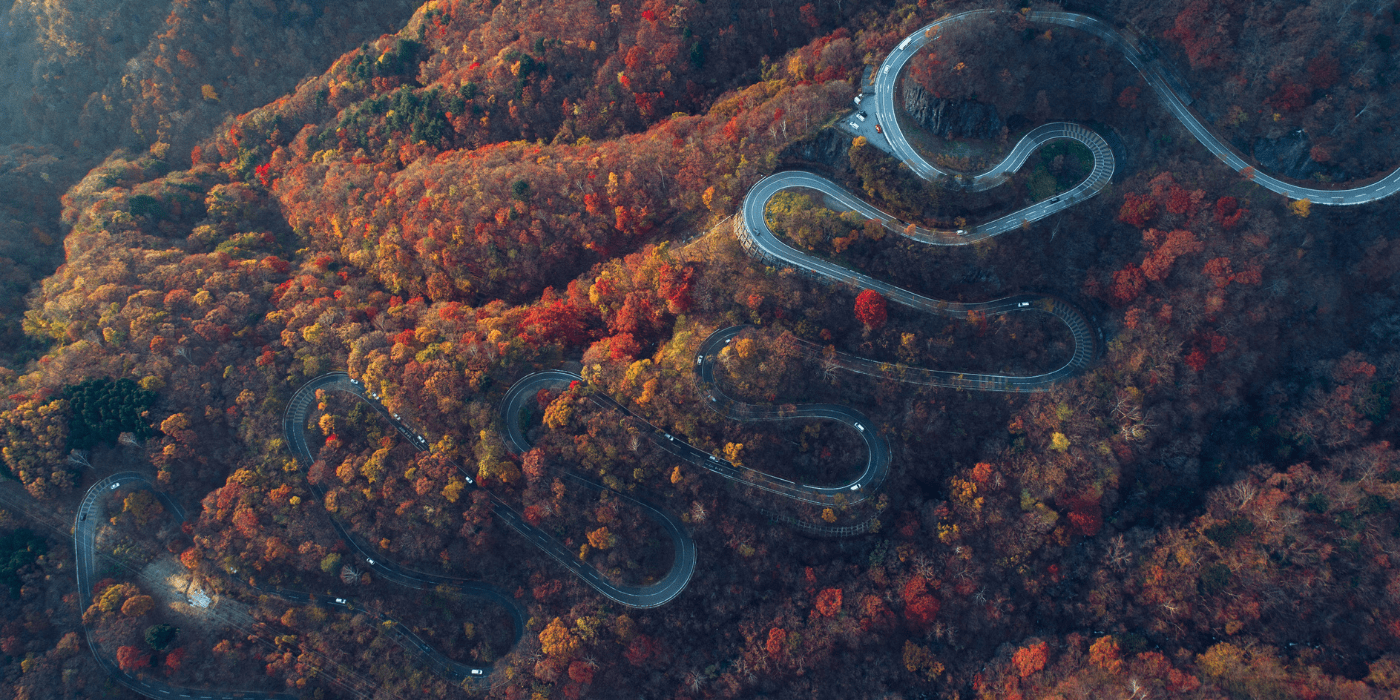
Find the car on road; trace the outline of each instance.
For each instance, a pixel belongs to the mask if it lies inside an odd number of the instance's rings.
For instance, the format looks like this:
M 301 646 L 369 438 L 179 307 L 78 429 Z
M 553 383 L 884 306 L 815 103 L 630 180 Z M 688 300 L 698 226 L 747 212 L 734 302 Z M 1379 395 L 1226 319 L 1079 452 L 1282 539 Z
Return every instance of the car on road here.
M 335 603 L 343 605 L 347 603 L 346 599 L 342 598 L 335 598 L 334 601 Z
M 1017 308 L 1024 308 L 1030 306 L 1030 302 L 1022 302 L 1017 305 Z
M 114 483 L 110 486 L 110 490 L 115 490 L 120 487 L 120 482 L 116 482 L 118 483 Z
M 865 427 L 861 424 L 857 423 L 855 426 L 858 431 L 863 432 L 865 431 Z
M 1056 196 L 1049 200 L 1049 203 L 1053 204 L 1059 202 L 1061 198 L 1061 196 Z
M 375 563 L 376 562 L 372 559 L 368 559 L 367 557 L 367 561 L 369 565 L 374 565 Z
M 961 236 L 965 236 L 969 233 L 964 229 L 958 229 L 956 232 L 957 235 Z
M 85 513 L 81 513 L 79 517 L 79 521 L 82 522 L 86 520 L 86 517 L 87 513 L 83 512 Z
M 484 675 L 484 671 L 480 669 L 472 669 L 471 672 L 472 675 Z

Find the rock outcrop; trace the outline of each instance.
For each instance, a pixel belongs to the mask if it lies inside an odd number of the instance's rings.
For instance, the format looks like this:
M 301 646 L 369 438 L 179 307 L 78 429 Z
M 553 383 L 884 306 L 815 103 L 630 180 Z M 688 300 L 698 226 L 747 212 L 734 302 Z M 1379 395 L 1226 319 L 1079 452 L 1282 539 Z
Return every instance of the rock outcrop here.
M 902 83 L 903 108 L 920 126 L 937 135 L 946 138 L 992 139 L 999 136 L 1004 124 L 995 106 L 974 101 L 937 98 L 916 83 L 907 80 Z
M 797 162 L 824 165 L 840 171 L 847 167 L 848 152 L 851 146 L 852 137 L 836 129 L 828 128 L 820 131 L 811 138 L 789 144 L 780 154 L 780 162 Z
M 1311 142 L 1304 130 L 1299 129 L 1281 137 L 1273 139 L 1259 138 L 1254 142 L 1253 155 L 1263 170 L 1271 174 L 1297 179 L 1308 179 L 1316 173 L 1324 171 L 1324 167 L 1310 158 Z

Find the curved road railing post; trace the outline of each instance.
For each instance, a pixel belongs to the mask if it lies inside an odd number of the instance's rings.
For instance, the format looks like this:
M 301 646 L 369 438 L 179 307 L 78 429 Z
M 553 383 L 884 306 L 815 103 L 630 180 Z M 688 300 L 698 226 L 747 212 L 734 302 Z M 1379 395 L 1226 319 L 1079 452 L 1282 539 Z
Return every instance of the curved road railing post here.
M 674 546 L 675 558 L 668 574 L 656 583 L 643 586 L 615 585 L 593 567 L 578 560 L 569 549 L 530 522 L 487 489 L 494 515 L 611 601 L 631 607 L 646 608 L 664 605 L 683 591 L 695 569 L 694 542 L 675 518 L 641 501 L 615 491 L 616 495 L 637 506 L 667 532 Z M 318 390 L 337 391 L 349 394 L 373 408 L 419 451 L 429 451 L 428 440 L 387 409 L 357 381 L 344 372 L 332 372 L 311 380 L 297 391 L 289 402 L 283 421 L 284 434 L 295 456 L 307 466 L 316 461 L 307 442 L 304 429 Z M 382 574 L 403 585 L 444 584 L 456 586 L 466 594 L 490 598 L 507 606 L 516 616 L 517 630 L 523 629 L 522 614 L 513 600 L 491 587 L 450 577 L 413 571 L 379 557 L 333 517 L 332 522 L 343 537 Z M 459 466 L 455 465 L 471 489 L 479 488 L 474 478 Z M 572 474 L 577 480 L 596 490 L 607 488 Z M 325 491 L 315 484 L 310 486 L 319 498 L 325 499 Z

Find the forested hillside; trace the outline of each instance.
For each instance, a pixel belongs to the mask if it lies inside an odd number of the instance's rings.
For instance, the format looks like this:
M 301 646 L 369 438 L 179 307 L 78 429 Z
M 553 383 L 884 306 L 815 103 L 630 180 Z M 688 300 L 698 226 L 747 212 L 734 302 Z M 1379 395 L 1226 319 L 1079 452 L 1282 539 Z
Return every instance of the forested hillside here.
M 1087 33 L 1034 26 L 1020 3 L 659 2 L 197 3 L 109 9 L 19 2 L 9 12 L 11 94 L 1 110 L 0 330 L 0 682 L 18 698 L 137 697 L 132 685 L 305 697 L 686 698 L 1392 697 L 1400 691 L 1400 507 L 1397 200 L 1342 207 L 1279 197 L 1219 163 L 1163 106 L 1122 52 Z M 1185 83 L 1197 114 L 1262 172 L 1318 187 L 1361 185 L 1395 169 L 1392 41 L 1400 14 L 1376 3 L 1119 2 L 1078 10 L 1137 33 Z M 1064 119 L 1090 126 L 1113 151 L 1112 184 L 1054 215 L 972 245 L 930 246 L 911 224 L 964 234 L 978 223 L 1061 197 L 1103 156 L 1066 141 L 1043 147 L 1000 187 L 976 192 L 922 179 L 888 153 L 855 112 L 876 121 L 870 76 L 904 39 L 943 15 L 988 6 L 1012 12 L 953 27 L 909 63 L 895 101 L 915 149 L 940 167 L 972 174 L 997 162 L 1032 128 Z M 940 301 L 1057 298 L 1093 324 L 1090 368 L 1039 393 L 938 388 L 928 372 L 1035 375 L 1067 364 L 1077 340 L 1045 306 L 948 318 L 755 256 L 739 224 L 746 194 L 767 175 L 810 170 L 911 225 L 880 225 L 811 190 L 779 193 L 764 212 L 777 238 L 802 253 Z M 657 608 L 629 608 L 600 591 L 654 585 L 686 559 L 663 523 L 681 523 L 696 565 L 685 591 Z M 804 500 L 711 465 L 794 484 L 845 485 L 876 455 L 887 444 L 888 474 L 872 487 Z M 806 404 L 843 406 L 861 419 L 730 420 L 714 392 L 788 418 Z M 507 389 L 538 370 L 578 374 L 506 411 Z M 297 389 L 331 371 L 346 371 L 358 394 Z M 569 572 L 530 532 L 551 539 L 606 585 Z M 499 597 L 465 594 L 444 577 L 485 585 Z M 738 325 L 728 344 L 705 340 Z

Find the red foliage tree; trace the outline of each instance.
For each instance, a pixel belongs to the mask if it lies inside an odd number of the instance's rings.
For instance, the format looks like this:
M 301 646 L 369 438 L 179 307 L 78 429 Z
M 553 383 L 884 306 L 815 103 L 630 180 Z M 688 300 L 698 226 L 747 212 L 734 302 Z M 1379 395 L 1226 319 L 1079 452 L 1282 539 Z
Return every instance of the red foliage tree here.
M 770 629 L 765 647 L 769 655 L 776 658 L 782 656 L 786 651 L 785 647 L 787 638 L 787 631 L 781 628 L 775 627 Z
M 634 666 L 640 666 L 644 664 L 655 655 L 655 647 L 653 641 L 646 635 L 637 635 L 632 641 L 624 655 L 628 662 Z
M 887 319 L 887 308 L 886 299 L 876 291 L 867 289 L 863 291 L 857 296 L 855 304 L 855 311 L 857 319 L 868 328 L 873 330 L 882 327 Z
M 910 579 L 904 587 L 902 592 L 905 603 L 905 616 L 911 626 L 917 629 L 923 629 L 930 625 L 940 609 L 940 603 L 927 592 L 927 583 L 921 576 L 915 576 Z
M 1012 661 L 1021 678 L 1026 678 L 1041 670 L 1046 666 L 1048 659 L 1048 645 L 1045 641 L 1022 648 L 1015 652 Z
M 1170 274 L 1171 268 L 1176 259 L 1183 255 L 1199 252 L 1205 247 L 1190 230 L 1175 230 L 1165 233 L 1152 228 L 1143 233 L 1145 241 L 1156 245 L 1156 249 L 1143 260 L 1142 273 L 1150 280 L 1159 281 L 1164 279 Z
M 1197 372 L 1203 371 L 1208 363 L 1208 358 L 1202 350 L 1198 349 L 1194 349 L 1184 360 L 1187 365 Z
M 1070 524 L 1076 533 L 1089 537 L 1096 535 L 1102 525 L 1102 512 L 1099 498 L 1091 494 L 1086 494 L 1071 500 L 1070 504 L 1071 510 L 1069 517 Z
M 631 333 L 622 333 L 610 338 L 609 343 L 609 355 L 610 359 L 623 361 L 629 361 L 634 358 L 640 351 L 640 345 Z
M 118 649 L 117 656 L 117 660 L 121 670 L 129 673 L 135 670 L 148 667 L 150 663 L 150 656 L 138 648 L 131 646 L 123 646 Z
M 1129 263 L 1121 270 L 1114 273 L 1111 293 L 1114 301 L 1121 305 L 1127 305 L 1136 299 L 1142 292 L 1146 283 L 1146 279 L 1139 267 L 1133 263 Z
M 1290 82 L 1285 84 L 1275 93 L 1265 100 L 1266 104 L 1282 112 L 1292 112 L 1302 108 L 1308 104 L 1311 92 L 1305 85 Z
M 817 597 L 815 604 L 814 614 L 826 617 L 834 617 L 839 611 L 842 605 L 843 591 L 839 588 L 829 588 L 823 590 Z
M 1173 28 L 1164 33 L 1166 37 L 1179 42 L 1185 50 L 1193 68 L 1211 68 L 1226 62 L 1230 52 L 1230 39 L 1228 31 L 1222 22 L 1228 20 L 1230 14 L 1216 11 L 1212 3 L 1207 0 L 1195 0 L 1176 16 Z
M 1227 196 L 1217 200 L 1215 207 L 1215 216 L 1218 222 L 1224 229 L 1229 230 L 1237 226 L 1243 217 L 1247 215 L 1249 210 L 1240 208 L 1236 198 Z
M 569 665 L 568 674 L 572 681 L 582 684 L 590 684 L 593 679 L 595 668 L 590 664 L 584 661 L 574 661 Z

